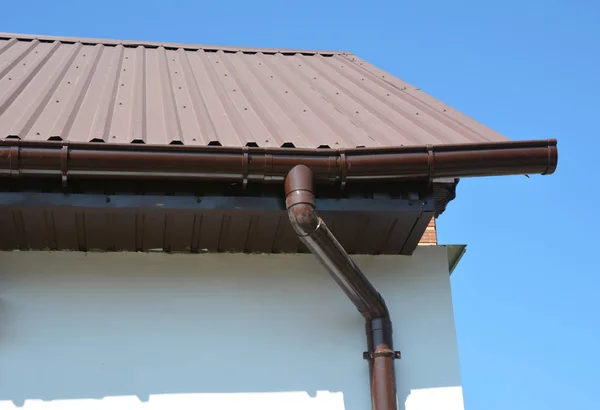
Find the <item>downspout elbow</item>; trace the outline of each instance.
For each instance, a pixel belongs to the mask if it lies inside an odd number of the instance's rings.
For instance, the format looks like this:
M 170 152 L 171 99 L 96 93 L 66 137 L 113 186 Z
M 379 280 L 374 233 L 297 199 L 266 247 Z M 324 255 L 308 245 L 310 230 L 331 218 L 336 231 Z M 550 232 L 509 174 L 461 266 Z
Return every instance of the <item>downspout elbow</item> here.
M 315 197 L 313 191 L 313 182 L 312 173 L 309 168 L 302 166 L 296 166 L 289 172 L 288 176 L 285 180 L 286 207 L 288 211 L 288 216 L 292 226 L 297 235 L 301 237 L 305 237 L 310 235 L 317 230 L 321 222 L 316 210 Z
M 305 203 L 300 202 L 288 205 L 288 217 L 293 228 L 297 235 L 301 237 L 309 236 L 319 228 L 320 220 L 315 210 L 315 206 Z
M 303 165 L 299 165 L 290 170 L 285 180 L 286 205 L 289 219 L 294 230 L 300 239 L 316 257 L 327 270 L 353 303 L 364 318 L 368 320 L 379 318 L 389 318 L 388 310 L 382 297 L 359 269 L 316 212 L 312 170 Z

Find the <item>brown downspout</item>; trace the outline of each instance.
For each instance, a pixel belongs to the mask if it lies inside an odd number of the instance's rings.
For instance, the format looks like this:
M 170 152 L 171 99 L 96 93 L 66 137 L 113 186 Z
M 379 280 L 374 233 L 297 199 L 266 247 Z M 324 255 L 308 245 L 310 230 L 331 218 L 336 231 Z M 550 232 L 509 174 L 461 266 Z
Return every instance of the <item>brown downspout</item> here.
M 394 361 L 400 354 L 393 350 L 392 335 L 392 326 L 387 307 L 382 297 L 363 274 L 317 214 L 315 207 L 315 199 L 313 191 L 313 175 L 311 170 L 303 165 L 297 165 L 289 172 L 285 180 L 286 205 L 291 224 L 301 240 L 323 265 L 366 320 L 366 330 L 368 351 L 365 356 L 369 361 L 371 385 L 372 409 L 377 410 L 397 410 Z

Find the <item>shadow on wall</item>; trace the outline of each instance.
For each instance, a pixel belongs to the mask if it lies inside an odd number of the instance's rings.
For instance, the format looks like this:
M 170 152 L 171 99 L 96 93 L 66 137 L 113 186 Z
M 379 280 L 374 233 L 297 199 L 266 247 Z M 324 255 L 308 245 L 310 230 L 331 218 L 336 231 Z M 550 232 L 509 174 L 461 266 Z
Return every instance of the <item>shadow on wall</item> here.
M 17 252 L 0 254 L 0 408 L 9 401 L 29 409 L 32 400 L 99 399 L 115 396 L 137 396 L 140 401 L 158 404 L 162 396 L 209 392 L 181 399 L 214 408 L 234 407 L 256 401 L 258 408 L 280 408 L 285 400 L 287 408 L 325 408 L 355 410 L 370 408 L 367 363 L 361 358 L 365 347 L 364 322 L 348 300 L 311 256 L 108 254 Z M 397 363 L 400 406 L 414 389 L 460 386 L 454 330 L 447 275 L 438 270 L 445 265 L 431 248 L 429 256 L 356 258 L 389 303 L 395 326 L 395 342 L 405 358 Z M 251 397 L 240 393 L 271 393 Z M 164 408 L 171 408 L 175 402 L 165 402 Z

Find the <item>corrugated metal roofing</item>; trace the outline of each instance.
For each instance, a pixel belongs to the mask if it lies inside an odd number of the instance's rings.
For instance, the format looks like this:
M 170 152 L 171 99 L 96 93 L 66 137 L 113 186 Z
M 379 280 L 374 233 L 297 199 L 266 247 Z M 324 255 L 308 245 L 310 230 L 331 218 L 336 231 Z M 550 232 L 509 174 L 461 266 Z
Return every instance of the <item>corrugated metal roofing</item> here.
M 244 146 L 346 147 L 416 145 L 500 141 L 506 138 L 397 78 L 381 70 L 352 54 L 341 52 L 259 49 L 32 36 L 0 33 L 0 138 L 13 137 L 29 140 L 62 140 L 88 142 Z

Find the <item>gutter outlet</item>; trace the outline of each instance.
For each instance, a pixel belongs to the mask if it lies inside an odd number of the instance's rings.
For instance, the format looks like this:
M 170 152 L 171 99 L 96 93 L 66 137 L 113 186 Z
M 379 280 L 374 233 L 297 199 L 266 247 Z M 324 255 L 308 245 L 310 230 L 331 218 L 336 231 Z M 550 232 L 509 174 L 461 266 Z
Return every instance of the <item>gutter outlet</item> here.
M 316 212 L 312 172 L 306 165 L 296 165 L 287 175 L 285 182 L 286 205 L 290 221 L 299 238 L 317 258 L 366 320 L 367 350 L 363 356 L 369 362 L 372 405 L 373 410 L 397 410 L 395 371 L 394 360 L 400 358 L 400 353 L 393 350 L 392 333 L 392 323 L 384 300 L 352 260 Z

